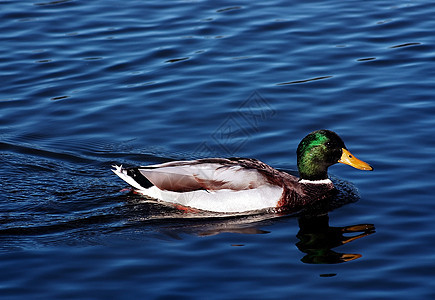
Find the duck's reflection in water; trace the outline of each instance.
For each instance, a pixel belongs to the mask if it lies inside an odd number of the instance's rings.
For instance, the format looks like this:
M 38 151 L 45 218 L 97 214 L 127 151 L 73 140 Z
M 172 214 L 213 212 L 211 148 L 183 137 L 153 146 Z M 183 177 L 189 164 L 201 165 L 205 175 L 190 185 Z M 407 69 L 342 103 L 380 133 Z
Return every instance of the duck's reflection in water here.
M 360 258 L 363 254 L 348 253 L 344 253 L 334 250 L 338 247 L 348 243 L 370 235 L 376 232 L 374 224 L 359 224 L 340 227 L 331 227 L 329 224 L 329 218 L 328 214 L 317 215 L 298 215 L 298 220 L 299 230 L 296 236 L 299 240 L 296 244 L 297 248 L 306 255 L 300 260 L 305 263 L 314 264 L 334 264 L 346 262 Z M 164 235 L 173 239 L 182 240 L 184 234 L 202 236 L 211 236 L 223 233 L 250 234 L 271 234 L 274 230 L 268 229 L 280 222 L 286 222 L 297 217 L 294 216 L 281 216 L 266 214 L 240 217 L 219 217 L 203 219 L 196 217 L 192 218 L 187 216 L 175 218 L 166 218 L 158 220 L 152 219 L 142 220 L 139 226 L 150 225 L 156 225 L 156 220 L 159 225 L 154 229 Z M 288 236 L 292 236 L 291 231 Z
M 346 262 L 360 258 L 363 254 L 345 253 L 337 252 L 332 250 L 340 246 L 375 233 L 375 228 L 373 224 L 360 224 L 341 227 L 331 227 L 329 224 L 329 216 L 327 214 L 319 216 L 302 216 L 298 218 L 299 230 L 296 236 L 299 240 L 296 244 L 297 248 L 302 252 L 306 254 L 300 261 L 311 264 L 334 264 Z M 271 232 L 258 228 L 263 227 L 272 221 L 260 222 L 255 225 L 249 224 L 238 223 L 233 220 L 232 224 L 224 222 L 213 228 L 208 228 L 195 233 L 201 236 L 215 235 L 221 233 L 258 234 L 266 234 Z
M 296 245 L 300 251 L 307 254 L 300 260 L 305 263 L 316 264 L 334 264 L 341 263 L 357 259 L 361 257 L 361 254 L 356 254 L 335 252 L 333 249 L 344 244 L 346 244 L 374 233 L 376 228 L 371 224 L 361 224 L 342 227 L 333 227 L 329 226 L 329 215 L 321 215 L 323 216 L 309 217 L 299 217 L 299 225 L 300 229 L 296 237 L 300 240 Z

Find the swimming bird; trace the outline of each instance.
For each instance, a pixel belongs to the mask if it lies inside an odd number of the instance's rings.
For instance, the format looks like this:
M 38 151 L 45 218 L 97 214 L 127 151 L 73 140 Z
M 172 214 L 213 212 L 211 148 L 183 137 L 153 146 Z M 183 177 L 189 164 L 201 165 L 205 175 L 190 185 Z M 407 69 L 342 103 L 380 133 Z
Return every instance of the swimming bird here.
M 308 134 L 299 144 L 297 150 L 297 165 L 299 173 L 299 178 L 283 171 L 278 170 L 256 159 L 246 158 L 208 158 L 186 161 L 175 161 L 146 166 L 126 168 L 114 165 L 112 171 L 122 179 L 135 188 L 137 192 L 151 198 L 188 208 L 221 213 L 242 213 L 251 211 L 266 210 L 276 212 L 293 211 L 330 197 L 335 190 L 333 182 L 328 178 L 327 168 L 337 163 L 347 164 L 361 170 L 374 170 L 371 166 L 365 162 L 358 159 L 349 152 L 341 138 L 335 132 L 328 130 L 318 130 Z

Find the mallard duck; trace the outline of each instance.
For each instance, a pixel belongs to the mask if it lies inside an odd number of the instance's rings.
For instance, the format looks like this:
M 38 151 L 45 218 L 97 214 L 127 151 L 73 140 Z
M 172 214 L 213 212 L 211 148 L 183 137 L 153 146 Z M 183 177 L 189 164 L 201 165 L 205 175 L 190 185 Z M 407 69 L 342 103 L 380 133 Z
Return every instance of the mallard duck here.
M 119 166 L 114 166 L 113 172 L 137 190 L 137 192 L 146 196 L 186 208 L 223 213 L 240 213 L 260 210 L 283 211 L 300 209 L 305 206 L 328 197 L 334 189 L 334 185 L 328 177 L 327 171 L 330 166 L 337 163 L 347 164 L 361 170 L 374 170 L 370 165 L 358 159 L 349 152 L 341 138 L 335 132 L 328 130 L 317 130 L 307 135 L 300 143 L 297 149 L 297 165 L 300 178 L 276 169 L 258 160 L 247 158 L 209 158 L 187 161 L 175 161 L 154 165 L 126 168 Z

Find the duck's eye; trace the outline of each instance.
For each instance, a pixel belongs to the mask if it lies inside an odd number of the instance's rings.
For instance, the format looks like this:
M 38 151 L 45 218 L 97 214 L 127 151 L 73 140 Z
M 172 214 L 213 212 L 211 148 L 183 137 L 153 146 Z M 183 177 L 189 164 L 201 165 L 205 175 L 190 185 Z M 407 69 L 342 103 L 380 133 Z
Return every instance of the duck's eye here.
M 326 147 L 331 148 L 332 147 L 332 143 L 330 142 L 326 142 L 325 145 Z

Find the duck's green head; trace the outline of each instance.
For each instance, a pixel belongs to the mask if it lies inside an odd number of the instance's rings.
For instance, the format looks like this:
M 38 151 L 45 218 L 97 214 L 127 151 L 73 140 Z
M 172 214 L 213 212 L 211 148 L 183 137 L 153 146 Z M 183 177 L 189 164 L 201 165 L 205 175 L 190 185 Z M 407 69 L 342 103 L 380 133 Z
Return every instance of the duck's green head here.
M 334 164 L 339 163 L 347 164 L 361 170 L 373 170 L 373 168 L 368 164 L 354 157 L 347 149 L 343 141 L 336 133 L 329 130 L 317 130 L 307 135 L 300 143 L 297 150 L 297 163 L 300 176 L 301 179 L 312 180 L 319 180 L 328 178 L 327 171 L 328 167 Z

